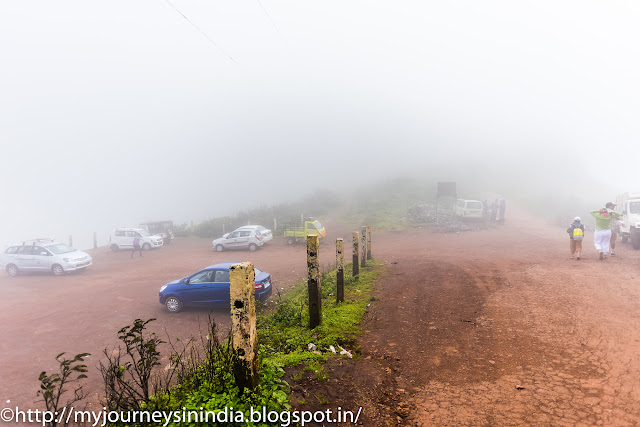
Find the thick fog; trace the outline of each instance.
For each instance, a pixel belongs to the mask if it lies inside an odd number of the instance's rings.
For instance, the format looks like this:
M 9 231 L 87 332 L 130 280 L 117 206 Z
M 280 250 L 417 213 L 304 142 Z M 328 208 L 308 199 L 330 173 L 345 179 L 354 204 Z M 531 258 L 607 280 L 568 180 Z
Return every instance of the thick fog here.
M 470 181 L 503 193 L 593 201 L 595 209 L 622 191 L 640 190 L 640 120 L 640 26 L 640 6 L 631 1 L 457 1 L 292 1 L 248 0 L 217 2 L 200 0 L 76 1 L 26 1 L 0 3 L 0 195 L 0 242 L 49 234 L 62 238 L 71 233 L 107 232 L 115 226 L 134 225 L 146 220 L 172 219 L 181 222 L 234 213 L 239 209 L 296 199 L 318 188 L 338 189 L 411 173 L 439 180 Z

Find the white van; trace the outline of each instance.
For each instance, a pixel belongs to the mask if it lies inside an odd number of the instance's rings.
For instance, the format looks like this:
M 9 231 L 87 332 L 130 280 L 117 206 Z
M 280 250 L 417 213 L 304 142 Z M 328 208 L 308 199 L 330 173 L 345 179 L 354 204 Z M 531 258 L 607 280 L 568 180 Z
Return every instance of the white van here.
M 134 237 L 139 236 L 140 238 L 140 246 L 144 251 L 163 246 L 163 238 L 157 235 L 152 235 L 147 231 L 141 228 L 118 228 L 113 230 L 113 233 L 110 237 L 110 247 L 113 251 L 117 251 L 121 249 L 133 249 L 133 243 Z
M 60 276 L 68 272 L 75 271 L 83 271 L 92 265 L 92 258 L 88 254 L 51 239 L 38 239 L 24 242 L 18 245 L 9 246 L 4 253 L 0 254 L 0 268 L 5 269 L 9 275 L 13 277 L 17 276 L 22 272 L 52 272 L 55 276 Z
M 484 207 L 482 202 L 477 200 L 472 200 L 458 199 L 456 205 L 455 213 L 456 217 L 464 219 L 465 218 L 482 219 L 484 215 Z

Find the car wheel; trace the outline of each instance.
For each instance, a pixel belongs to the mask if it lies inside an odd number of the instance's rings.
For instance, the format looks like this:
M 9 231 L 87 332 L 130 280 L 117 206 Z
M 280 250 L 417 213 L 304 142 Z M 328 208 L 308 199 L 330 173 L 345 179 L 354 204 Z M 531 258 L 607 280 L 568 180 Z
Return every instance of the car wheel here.
M 223 252 L 224 248 L 221 244 L 217 244 L 215 248 L 217 252 Z
M 181 302 L 177 297 L 171 296 L 172 297 L 168 297 L 165 301 L 165 305 L 167 308 L 169 312 L 174 313 L 181 311 L 183 306 Z
M 289 245 L 293 245 L 295 243 L 295 239 L 291 237 L 289 237 L 287 241 L 288 246 Z
M 142 249 L 146 251 L 150 250 L 151 246 L 149 243 L 144 243 L 142 247 Z
M 64 274 L 64 270 L 62 266 L 58 264 L 56 264 L 52 266 L 52 271 L 55 276 L 60 276 Z
M 119 250 L 119 246 L 116 244 L 112 244 L 110 247 L 110 248 L 113 252 L 117 252 Z
M 6 270 L 9 275 L 9 276 L 14 277 L 18 276 L 20 273 L 20 272 L 17 266 L 13 264 L 9 264 L 8 266 L 7 264 Z
M 249 245 L 249 250 L 253 252 L 254 251 L 258 248 L 257 245 L 252 243 L 252 244 Z

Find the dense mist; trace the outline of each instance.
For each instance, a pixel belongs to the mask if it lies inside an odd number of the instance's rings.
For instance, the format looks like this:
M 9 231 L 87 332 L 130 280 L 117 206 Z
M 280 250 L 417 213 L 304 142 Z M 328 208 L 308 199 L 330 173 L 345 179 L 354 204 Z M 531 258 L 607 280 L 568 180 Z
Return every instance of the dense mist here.
M 0 190 L 5 202 L 0 213 L 0 242 L 46 235 L 106 233 L 115 226 L 135 225 L 146 220 L 198 221 L 257 206 L 294 201 L 323 188 L 342 193 L 407 176 L 432 186 L 435 181 L 458 181 L 461 195 L 494 192 L 537 206 L 547 204 L 571 211 L 571 205 L 599 207 L 622 191 L 640 190 L 639 145 L 640 84 L 639 5 L 629 1 L 544 1 L 527 4 L 504 1 L 472 2 L 294 2 L 244 1 L 224 3 L 182 0 L 93 3 L 78 1 L 5 2 L 0 7 L 0 135 Z

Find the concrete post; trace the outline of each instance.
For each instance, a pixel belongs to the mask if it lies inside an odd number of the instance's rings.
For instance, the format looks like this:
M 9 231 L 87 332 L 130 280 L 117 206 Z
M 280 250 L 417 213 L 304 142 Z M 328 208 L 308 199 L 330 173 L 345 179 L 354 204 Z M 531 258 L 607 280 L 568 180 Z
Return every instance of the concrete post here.
M 366 228 L 364 225 L 361 230 L 362 230 L 362 234 L 361 238 L 362 242 L 362 247 L 361 266 L 362 268 L 366 267 L 367 247 L 367 235 Z
M 72 235 L 69 235 L 69 247 L 73 247 L 73 242 Z
M 359 274 L 359 234 L 356 230 L 353 233 L 353 247 L 352 260 L 353 272 L 352 274 L 354 278 L 357 278 Z
M 339 303 L 344 301 L 344 242 L 342 238 L 338 238 L 336 241 L 336 302 Z
M 222 226 L 222 233 L 224 236 L 225 232 L 225 224 L 223 221 Z
M 277 231 L 277 220 L 274 216 L 273 223 L 273 230 L 274 232 Z
M 233 347 L 237 357 L 234 367 L 234 374 L 236 382 L 241 390 L 254 388 L 258 383 L 258 365 L 255 298 L 254 291 L 255 273 L 253 264 L 248 262 L 230 265 L 230 291 Z
M 98 245 L 97 247 L 97 232 L 93 232 L 93 243 L 94 249 L 97 249 Z
M 367 227 L 366 225 L 367 235 L 367 260 L 370 260 L 372 257 L 371 241 L 372 237 L 372 228 L 369 224 Z
M 312 329 L 321 324 L 321 288 L 319 266 L 318 258 L 319 259 L 319 235 L 307 235 L 307 256 L 308 278 L 309 310 L 309 328 Z

